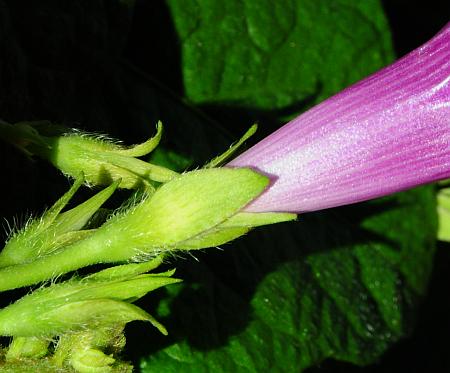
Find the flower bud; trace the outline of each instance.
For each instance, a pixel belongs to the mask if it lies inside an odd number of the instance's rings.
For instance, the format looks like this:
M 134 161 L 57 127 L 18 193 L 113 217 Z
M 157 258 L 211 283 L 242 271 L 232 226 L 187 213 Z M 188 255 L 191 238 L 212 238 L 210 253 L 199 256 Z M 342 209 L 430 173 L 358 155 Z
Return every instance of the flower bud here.
M 131 303 L 154 289 L 181 281 L 171 277 L 174 271 L 156 274 L 141 274 L 157 262 L 139 264 L 130 264 L 131 268 L 122 267 L 115 271 L 111 269 L 106 270 L 108 274 L 98 273 L 82 279 L 74 279 L 58 284 L 39 289 L 32 293 L 25 296 L 16 302 L 0 310 L 0 335 L 19 337 L 50 337 L 74 331 L 122 325 L 134 320 L 148 321 L 166 335 L 166 329 L 149 314 Z
M 91 185 L 108 185 L 120 179 L 119 188 L 133 189 L 142 187 L 152 189 L 152 181 L 159 182 L 165 182 L 175 177 L 177 173 L 168 169 L 143 161 L 137 158 L 146 155 L 155 149 L 161 138 L 163 125 L 159 122 L 157 126 L 157 134 L 146 142 L 130 148 L 126 148 L 104 137 L 71 130 L 62 131 L 48 124 L 42 129 L 42 122 L 24 122 L 12 125 L 0 120 L 0 136 L 18 147 L 28 155 L 36 155 L 49 161 L 66 175 L 76 177 L 80 172 L 84 173 L 86 182 Z

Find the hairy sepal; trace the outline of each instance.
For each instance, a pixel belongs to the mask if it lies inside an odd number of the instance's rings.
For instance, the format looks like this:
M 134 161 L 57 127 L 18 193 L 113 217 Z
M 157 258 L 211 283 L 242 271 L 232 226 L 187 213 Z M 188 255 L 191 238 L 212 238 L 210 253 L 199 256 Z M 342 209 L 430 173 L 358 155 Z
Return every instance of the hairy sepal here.
M 239 169 L 215 168 L 198 170 L 186 173 L 161 186 L 153 195 L 136 206 L 112 219 L 97 231 L 94 238 L 100 241 L 108 240 L 109 244 L 108 250 L 105 254 L 105 260 L 127 260 L 145 255 L 183 248 L 182 243 L 205 233 L 224 222 L 237 213 L 246 205 L 264 191 L 269 182 L 268 178 L 249 169 L 243 168 Z
M 297 216 L 296 214 L 284 213 L 253 213 L 239 212 L 218 225 L 207 231 L 203 232 L 199 235 L 178 244 L 176 248 L 189 250 L 220 246 L 237 238 L 247 233 L 253 228 L 259 226 L 266 225 L 295 220 Z
M 71 188 L 48 210 L 43 215 L 40 219 L 32 220 L 10 238 L 0 254 L 0 267 L 4 267 L 29 262 L 54 251 L 61 247 L 72 244 L 89 236 L 94 232 L 91 230 L 81 230 L 109 197 L 113 194 L 118 185 L 119 181 L 115 182 L 92 197 L 83 203 L 68 211 L 61 213 L 62 210 L 67 204 L 79 188 L 84 182 L 84 174 L 80 173 Z
M 76 331 L 108 326 L 123 325 L 130 321 L 137 320 L 148 321 L 160 330 L 163 334 L 167 333 L 164 327 L 150 315 L 131 303 L 152 291 L 164 286 L 180 282 L 180 280 L 172 277 L 174 271 L 152 274 L 142 274 L 144 268 L 130 268 L 127 272 L 121 267 L 121 273 L 111 277 L 102 275 L 102 270 L 97 277 L 89 276 L 82 279 L 74 279 L 58 284 L 39 289 L 32 293 L 25 296 L 16 302 L 0 310 L 0 335 L 19 337 L 50 337 Z

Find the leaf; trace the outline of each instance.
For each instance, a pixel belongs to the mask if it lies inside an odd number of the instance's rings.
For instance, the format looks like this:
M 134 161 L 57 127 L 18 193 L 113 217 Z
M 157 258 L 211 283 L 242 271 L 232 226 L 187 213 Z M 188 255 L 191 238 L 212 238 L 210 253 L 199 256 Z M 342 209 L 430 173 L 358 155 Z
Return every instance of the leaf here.
M 250 1 L 207 0 L 201 1 L 167 0 L 181 42 L 182 74 L 187 97 L 197 104 L 227 104 L 267 110 L 286 107 L 314 97 L 314 102 L 320 101 L 365 75 L 374 71 L 392 58 L 389 32 L 378 1 L 355 2 L 342 0 L 337 2 L 317 1 Z

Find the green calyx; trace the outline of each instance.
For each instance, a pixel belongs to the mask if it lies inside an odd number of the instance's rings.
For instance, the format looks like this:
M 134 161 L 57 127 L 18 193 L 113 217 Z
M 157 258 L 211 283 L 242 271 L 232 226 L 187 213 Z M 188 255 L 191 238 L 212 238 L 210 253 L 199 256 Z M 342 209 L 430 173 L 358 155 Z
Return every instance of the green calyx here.
M 244 234 L 256 226 L 295 219 L 297 215 L 281 213 L 260 214 L 240 213 L 243 208 L 264 191 L 269 182 L 268 178 L 249 169 L 212 168 L 198 170 L 183 174 L 160 187 L 153 195 L 130 210 L 110 220 L 92 236 L 92 240 L 110 240 L 106 259 L 113 258 L 118 261 L 125 260 L 143 260 L 146 256 L 165 251 L 200 249 L 223 244 Z M 123 232 L 119 237 L 113 232 Z
M 75 177 L 82 171 L 85 176 L 85 182 L 90 185 L 107 185 L 119 180 L 119 188 L 132 189 L 153 189 L 154 183 L 167 182 L 178 174 L 169 169 L 146 162 L 137 158 L 147 155 L 155 149 L 159 143 L 162 135 L 163 125 L 158 121 L 156 135 L 143 143 L 129 148 L 124 147 L 105 137 L 54 127 L 42 122 L 23 122 L 12 125 L 0 120 L 0 138 L 10 142 L 29 156 L 38 156 L 47 160 L 68 176 Z
M 295 214 L 287 213 L 251 213 L 239 212 L 220 224 L 205 231 L 200 234 L 185 241 L 179 244 L 177 248 L 186 250 L 199 249 L 218 246 L 224 244 L 241 236 L 247 233 L 253 228 L 260 226 L 295 220 L 297 216 Z

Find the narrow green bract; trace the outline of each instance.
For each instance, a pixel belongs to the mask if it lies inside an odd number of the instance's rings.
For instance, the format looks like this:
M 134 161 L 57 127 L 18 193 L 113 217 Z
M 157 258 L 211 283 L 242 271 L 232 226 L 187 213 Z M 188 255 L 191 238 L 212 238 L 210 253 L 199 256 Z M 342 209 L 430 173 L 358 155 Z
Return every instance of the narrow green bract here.
M 3 249 L 0 254 L 0 267 L 4 267 L 28 262 L 50 253 L 61 247 L 74 243 L 92 234 L 92 231 L 82 229 L 94 214 L 101 206 L 113 193 L 118 186 L 118 182 L 115 182 L 83 203 L 68 211 L 61 213 L 61 211 L 67 204 L 84 181 L 84 174 L 81 173 L 69 191 L 62 196 L 40 219 L 33 220 L 11 237 Z

